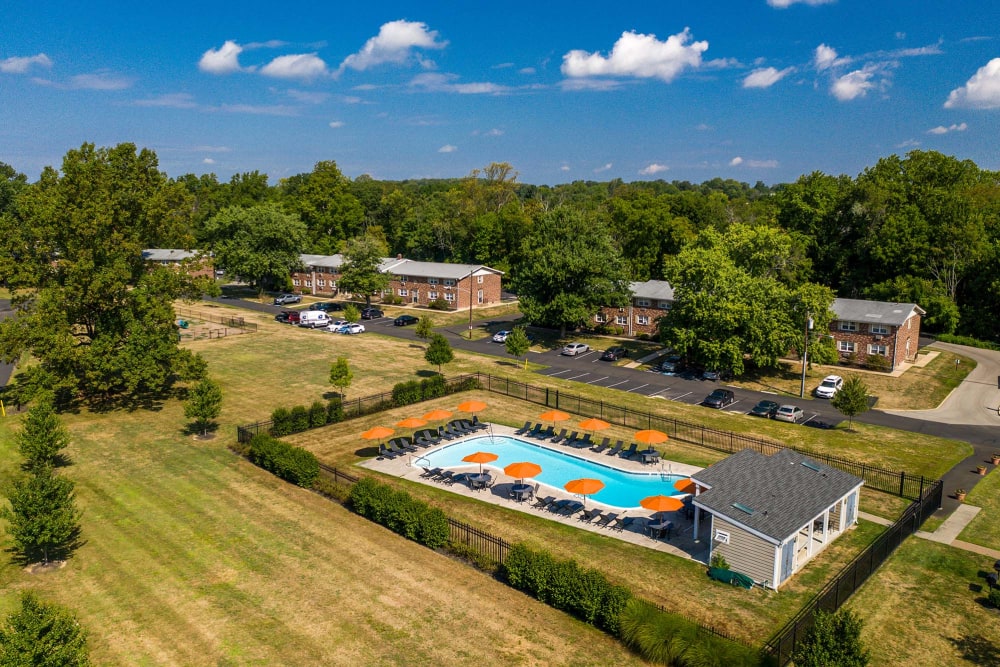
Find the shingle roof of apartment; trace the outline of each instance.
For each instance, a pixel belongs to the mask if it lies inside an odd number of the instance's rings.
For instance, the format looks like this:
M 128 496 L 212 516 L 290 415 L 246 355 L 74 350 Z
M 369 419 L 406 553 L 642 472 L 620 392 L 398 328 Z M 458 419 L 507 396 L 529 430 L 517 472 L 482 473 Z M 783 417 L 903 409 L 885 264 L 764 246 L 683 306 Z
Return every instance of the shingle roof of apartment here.
M 426 262 L 406 259 L 398 258 L 382 258 L 380 265 L 380 272 L 403 276 L 460 279 L 467 277 L 471 273 L 479 271 L 485 271 L 503 275 L 501 271 L 482 265 L 455 264 L 435 262 Z M 337 270 L 342 266 L 344 259 L 341 254 L 328 256 L 324 255 L 302 254 L 300 260 L 303 266 L 317 268 Z
M 630 290 L 634 297 L 663 301 L 673 301 L 674 297 L 674 290 L 668 281 L 652 280 L 640 282 L 630 282 Z
M 159 262 L 177 262 L 198 256 L 198 251 L 185 250 L 181 249 L 145 249 L 142 253 L 143 260 Z
M 712 513 L 744 526 L 778 543 L 784 540 L 853 490 L 863 484 L 863 479 L 814 460 L 789 449 L 783 449 L 769 457 L 747 448 L 693 475 L 692 480 L 711 487 L 696 497 L 695 502 Z
M 837 320 L 884 324 L 895 326 L 902 326 L 915 311 L 921 315 L 925 314 L 924 310 L 914 303 L 897 303 L 838 298 L 833 301 L 831 309 L 836 315 Z

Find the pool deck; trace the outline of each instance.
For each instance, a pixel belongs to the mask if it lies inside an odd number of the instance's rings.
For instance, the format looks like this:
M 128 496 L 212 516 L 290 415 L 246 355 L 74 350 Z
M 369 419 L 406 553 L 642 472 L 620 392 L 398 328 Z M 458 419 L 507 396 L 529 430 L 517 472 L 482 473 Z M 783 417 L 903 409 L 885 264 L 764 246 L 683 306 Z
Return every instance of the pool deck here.
M 684 518 L 681 511 L 666 513 L 666 518 L 673 522 L 674 528 L 670 539 L 652 539 L 638 529 L 615 530 L 580 520 L 579 515 L 568 517 L 543 509 L 534 509 L 532 501 L 518 502 L 510 498 L 510 488 L 516 480 L 505 475 L 502 469 L 486 464 L 482 467 L 497 478 L 493 488 L 475 491 L 461 483 L 444 484 L 420 477 L 425 469 L 414 463 L 419 457 L 438 448 L 468 439 L 486 436 L 490 434 L 518 437 L 511 427 L 491 424 L 490 429 L 406 456 L 389 459 L 374 458 L 360 465 L 372 470 L 431 486 L 442 486 L 454 493 L 529 514 L 533 514 L 568 525 L 616 539 L 701 562 L 707 562 L 710 531 L 708 518 L 702 514 L 699 528 L 700 540 L 696 542 L 693 535 L 693 521 Z M 595 452 L 588 448 L 578 448 L 545 442 L 545 446 L 551 449 L 625 470 L 639 472 L 660 472 L 687 476 L 699 471 L 698 467 L 670 461 L 663 461 L 659 464 L 649 464 Z M 537 496 L 580 500 L 580 496 L 542 484 Z M 625 516 L 652 517 L 652 512 L 641 508 L 625 510 Z M 478 463 L 448 468 L 456 472 L 479 472 Z M 587 508 L 600 507 L 612 512 L 622 511 L 588 500 Z M 544 441 L 520 437 L 529 442 L 538 443 Z

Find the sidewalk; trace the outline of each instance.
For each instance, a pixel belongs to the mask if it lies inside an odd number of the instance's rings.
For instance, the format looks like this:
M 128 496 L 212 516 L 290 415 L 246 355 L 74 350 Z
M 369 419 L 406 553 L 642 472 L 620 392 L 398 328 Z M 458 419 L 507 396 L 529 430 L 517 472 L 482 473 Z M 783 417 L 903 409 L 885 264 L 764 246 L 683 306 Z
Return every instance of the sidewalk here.
M 958 540 L 957 537 L 981 510 L 981 508 L 966 504 L 961 504 L 952 513 L 934 532 L 918 531 L 914 534 L 920 538 L 952 546 L 961 549 L 1000 560 L 1000 550 L 990 548 Z M 863 512 L 859 512 L 858 517 L 887 527 L 892 524 L 890 520 Z

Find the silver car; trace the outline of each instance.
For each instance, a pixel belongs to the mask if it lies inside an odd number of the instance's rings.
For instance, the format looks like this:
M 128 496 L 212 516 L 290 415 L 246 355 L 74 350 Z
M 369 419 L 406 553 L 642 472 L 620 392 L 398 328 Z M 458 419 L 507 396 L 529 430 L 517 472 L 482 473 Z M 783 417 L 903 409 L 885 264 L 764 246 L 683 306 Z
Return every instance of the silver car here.
M 800 421 L 804 418 L 804 413 L 802 409 L 796 406 L 790 405 L 781 405 L 774 414 L 773 419 L 792 423 L 796 423 Z
M 589 345 L 582 343 L 573 342 L 566 345 L 562 350 L 561 354 L 568 356 L 575 356 L 579 354 L 588 352 L 590 349 Z

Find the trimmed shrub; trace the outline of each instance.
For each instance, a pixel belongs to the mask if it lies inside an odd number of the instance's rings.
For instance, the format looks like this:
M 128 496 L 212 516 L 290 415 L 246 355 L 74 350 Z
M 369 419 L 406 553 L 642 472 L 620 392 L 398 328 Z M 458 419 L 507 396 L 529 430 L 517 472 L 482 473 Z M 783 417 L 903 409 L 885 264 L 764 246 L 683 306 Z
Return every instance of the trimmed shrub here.
M 452 394 L 467 391 L 482 389 L 482 385 L 477 377 L 469 377 L 456 384 L 450 385 L 447 390 L 447 394 Z
M 447 544 L 449 537 L 449 529 L 447 519 L 443 512 L 411 497 L 408 493 L 378 482 L 371 478 L 365 477 L 352 487 L 349 496 L 349 504 L 353 511 L 407 538 L 434 549 L 442 547 Z
M 446 382 L 444 376 L 440 375 L 436 375 L 429 378 L 424 379 L 420 381 L 420 391 L 422 399 L 426 400 L 440 397 L 445 395 L 446 391 Z
M 294 433 L 301 432 L 309 429 L 310 425 L 310 418 L 308 409 L 303 406 L 296 406 L 291 409 L 290 416 L 290 421 L 293 434 Z
M 343 504 L 347 502 L 350 494 L 350 486 L 335 482 L 328 478 L 321 475 L 313 482 L 312 489 L 322 495 L 337 501 Z
M 316 400 L 309 408 L 309 427 L 314 428 L 321 427 L 327 425 L 327 406 L 321 401 Z
M 327 423 L 331 424 L 342 422 L 345 418 L 342 399 L 338 398 L 332 398 L 327 405 Z
M 714 552 L 710 560 L 710 568 L 729 569 L 729 565 L 725 558 L 722 554 L 718 552 Z
M 273 436 L 278 437 L 289 434 L 293 432 L 292 428 L 291 415 L 288 409 L 284 408 L 278 408 L 273 411 L 271 416 L 272 426 L 270 430 Z
M 414 380 L 398 383 L 393 387 L 392 394 L 392 401 L 395 406 L 403 406 L 418 402 L 422 399 L 422 388 L 420 382 Z
M 319 475 L 319 464 L 316 458 L 312 453 L 279 440 L 267 435 L 257 435 L 251 440 L 248 456 L 251 462 L 285 480 L 305 488 L 310 488 Z
M 452 309 L 449 302 L 442 298 L 441 298 L 430 301 L 426 306 L 431 309 L 444 311 Z
M 1000 608 L 1000 588 L 992 588 L 988 595 L 988 602 L 996 608 Z
M 398 305 L 404 302 L 403 298 L 397 295 L 393 294 L 387 294 L 382 297 L 381 302 L 388 305 Z
M 984 341 L 972 337 L 948 334 L 939 334 L 936 338 L 938 341 L 991 350 L 1000 350 L 1000 344 L 990 341 Z
M 879 354 L 871 354 L 866 357 L 864 364 L 865 369 L 876 371 L 889 371 L 891 367 L 891 363 L 887 357 Z

